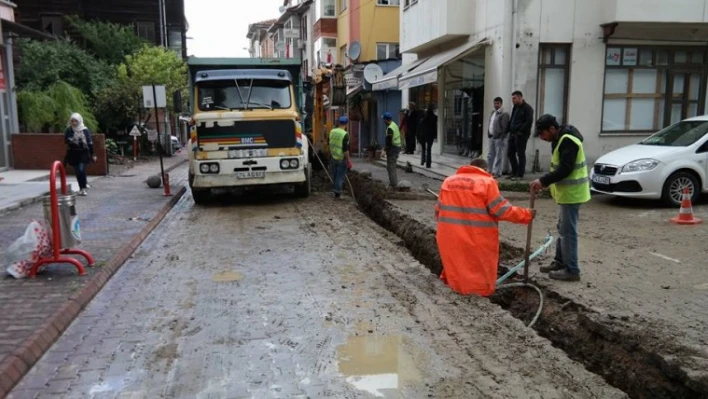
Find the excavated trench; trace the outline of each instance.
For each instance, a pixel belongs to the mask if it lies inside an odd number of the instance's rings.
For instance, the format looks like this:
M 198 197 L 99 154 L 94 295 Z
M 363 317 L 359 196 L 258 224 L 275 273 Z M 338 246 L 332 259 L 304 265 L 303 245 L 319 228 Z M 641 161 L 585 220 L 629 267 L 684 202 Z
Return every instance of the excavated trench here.
M 602 377 L 611 385 L 626 392 L 631 398 L 708 398 L 708 381 L 688 375 L 681 367 L 680 359 L 690 359 L 694 354 L 687 349 L 677 347 L 640 329 L 631 319 L 605 317 L 578 304 L 537 283 L 544 293 L 545 302 L 541 318 L 533 327 L 537 333 L 565 352 L 570 358 L 581 363 L 590 371 Z M 443 269 L 435 238 L 435 230 L 401 212 L 387 201 L 394 194 L 396 199 L 421 199 L 415 194 L 395 194 L 386 189 L 384 185 L 353 171 L 349 176 L 360 209 L 379 225 L 400 237 L 413 256 L 433 273 L 439 275 Z M 520 288 L 500 290 L 490 299 L 516 318 L 528 323 L 538 308 L 538 294 L 532 290 Z M 500 250 L 500 262 L 509 264 L 522 258 L 523 250 L 502 242 Z M 330 185 L 324 173 L 317 173 L 314 184 L 321 191 L 327 191 Z

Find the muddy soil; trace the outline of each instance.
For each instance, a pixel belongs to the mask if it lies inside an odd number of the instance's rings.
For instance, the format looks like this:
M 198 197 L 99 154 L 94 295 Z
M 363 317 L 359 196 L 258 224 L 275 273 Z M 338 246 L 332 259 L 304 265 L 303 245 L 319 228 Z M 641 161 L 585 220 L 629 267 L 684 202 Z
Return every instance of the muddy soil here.
M 537 273 L 537 283 L 547 292 L 548 304 L 537 330 L 572 357 L 634 397 L 708 397 L 704 327 L 708 313 L 699 311 L 700 303 L 706 303 L 706 288 L 694 280 L 684 278 L 677 282 L 675 266 L 666 264 L 668 255 L 680 251 L 682 241 L 684 251 L 691 251 L 690 241 L 705 252 L 702 238 L 691 237 L 691 232 L 668 226 L 663 219 L 658 226 L 649 222 L 633 244 L 625 232 L 638 230 L 632 224 L 649 217 L 668 219 L 673 210 L 642 209 L 638 212 L 622 203 L 607 203 L 607 199 L 595 199 L 586 207 L 599 224 L 591 225 L 596 235 L 602 231 L 601 242 L 592 242 L 599 237 L 581 231 L 581 261 L 589 262 L 582 255 L 591 247 L 604 256 L 590 265 L 600 264 L 602 268 L 585 267 L 583 284 L 555 284 Z M 440 273 L 439 255 L 432 239 L 435 229 L 433 211 L 434 199 L 426 201 L 382 201 L 385 192 L 375 197 L 377 180 L 385 180 L 385 172 L 372 165 L 359 165 L 358 169 L 373 173 L 373 181 L 359 177 L 350 177 L 360 200 L 360 205 L 374 220 L 402 237 L 415 256 L 435 273 Z M 635 258 L 626 255 L 627 250 L 619 251 L 624 257 L 603 249 L 608 246 L 602 238 L 606 238 L 613 250 L 625 243 L 635 257 L 641 252 L 650 264 L 657 264 L 657 259 L 666 262 L 651 276 L 662 288 L 659 296 L 640 272 L 632 283 L 618 277 L 638 269 Z M 494 301 L 527 322 L 536 308 L 532 303 L 537 300 L 534 291 L 519 290 L 494 297 Z M 537 244 L 555 223 L 557 208 L 550 200 L 538 200 L 539 216 L 534 230 Z M 500 230 L 504 242 L 521 243 L 525 242 L 525 228 L 502 224 Z M 520 245 L 505 244 L 502 250 L 502 262 L 516 263 L 521 257 Z M 436 181 L 421 176 L 401 173 L 401 177 L 412 181 L 417 190 L 427 185 L 435 187 Z M 522 193 L 505 193 L 506 197 L 518 205 L 526 204 L 528 197 Z M 680 232 L 682 237 L 666 242 L 661 231 L 667 229 Z M 668 293 L 673 287 L 692 284 L 693 290 Z M 643 241 L 657 244 L 665 242 L 661 253 L 653 247 L 645 248 Z M 708 281 L 706 272 L 688 264 L 689 268 Z M 407 231 L 421 232 L 406 241 Z M 372 198 L 371 205 L 361 203 Z M 666 266 L 674 266 L 674 270 L 667 271 Z M 697 212 L 703 212 L 705 208 L 698 207 Z M 629 220 L 624 224 L 622 214 Z M 671 323 L 681 321 L 679 327 Z M 679 259 L 671 258 L 670 264 Z

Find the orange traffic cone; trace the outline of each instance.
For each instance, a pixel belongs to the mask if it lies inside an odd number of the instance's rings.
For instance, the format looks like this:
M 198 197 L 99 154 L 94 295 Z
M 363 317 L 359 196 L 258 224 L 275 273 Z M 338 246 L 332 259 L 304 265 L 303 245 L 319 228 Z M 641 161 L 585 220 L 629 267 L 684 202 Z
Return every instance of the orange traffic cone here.
M 677 217 L 670 219 L 673 223 L 681 225 L 694 225 L 702 223 L 702 220 L 694 217 L 692 207 L 691 200 L 691 196 L 688 187 L 685 187 L 683 191 L 683 196 L 679 213 Z

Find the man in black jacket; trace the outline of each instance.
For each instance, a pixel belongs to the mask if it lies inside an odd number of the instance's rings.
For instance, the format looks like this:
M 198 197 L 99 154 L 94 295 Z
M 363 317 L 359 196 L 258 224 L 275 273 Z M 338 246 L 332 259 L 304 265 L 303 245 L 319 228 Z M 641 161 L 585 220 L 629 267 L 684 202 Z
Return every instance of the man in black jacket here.
M 416 147 L 416 141 L 418 137 L 419 125 L 421 116 L 414 102 L 409 103 L 409 109 L 407 114 L 405 117 L 406 132 L 405 135 L 405 154 L 414 154 Z
M 523 95 L 520 91 L 514 91 L 512 95 L 513 108 L 509 124 L 508 155 L 512 169 L 509 179 L 515 180 L 524 178 L 526 162 L 526 150 L 528 139 L 529 139 L 534 120 L 534 109 L 524 100 Z

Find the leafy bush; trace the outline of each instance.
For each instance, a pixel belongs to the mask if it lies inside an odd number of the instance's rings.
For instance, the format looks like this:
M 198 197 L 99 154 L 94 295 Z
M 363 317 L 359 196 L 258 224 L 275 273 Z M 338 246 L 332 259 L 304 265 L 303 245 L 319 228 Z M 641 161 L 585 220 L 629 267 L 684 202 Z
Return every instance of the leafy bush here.
M 67 125 L 68 119 L 73 112 L 78 112 L 83 116 L 85 125 L 92 130 L 97 130 L 97 123 L 93 114 L 87 104 L 87 100 L 82 91 L 63 81 L 58 81 L 45 90 L 35 90 L 27 89 L 18 91 L 18 106 L 21 120 L 27 130 L 36 132 L 47 131 L 63 131 Z

